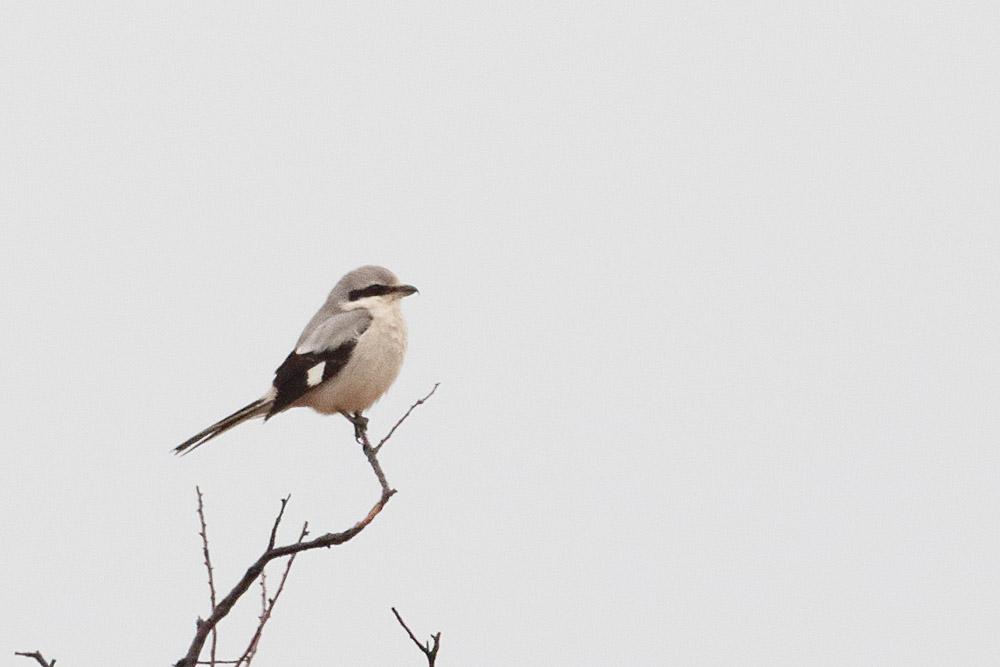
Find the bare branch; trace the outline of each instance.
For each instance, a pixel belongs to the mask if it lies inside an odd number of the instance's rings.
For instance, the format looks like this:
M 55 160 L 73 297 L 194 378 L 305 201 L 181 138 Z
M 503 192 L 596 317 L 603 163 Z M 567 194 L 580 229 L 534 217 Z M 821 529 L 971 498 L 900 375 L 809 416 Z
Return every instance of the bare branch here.
M 265 567 L 272 560 L 286 556 L 290 557 L 274 600 L 267 601 L 265 592 L 262 612 L 257 631 L 244 655 L 238 661 L 216 661 L 213 652 L 212 663 L 238 664 L 249 663 L 255 652 L 263 628 L 285 583 L 294 555 L 302 551 L 343 544 L 357 535 L 373 521 L 396 491 L 390 487 L 377 457 L 378 451 L 413 410 L 431 397 L 440 383 L 436 383 L 430 393 L 413 404 L 377 446 L 372 447 L 367 432 L 367 420 L 359 413 L 347 415 L 354 425 L 356 436 L 381 488 L 381 496 L 365 517 L 346 530 L 335 533 L 327 533 L 310 541 L 303 541 L 307 534 L 306 525 L 296 543 L 283 546 L 275 546 L 278 528 L 290 496 L 282 500 L 280 510 L 270 532 L 267 549 L 248 569 L 236 585 L 222 600 L 215 603 L 213 594 L 213 610 L 207 620 L 197 619 L 195 636 L 185 656 L 174 667 L 191 667 L 203 663 L 198 660 L 208 636 L 214 634 L 216 626 L 225 617 L 258 577 L 262 576 Z M 436 637 L 433 654 L 428 653 L 432 667 L 438 641 Z M 204 541 L 207 560 L 207 537 Z M 201 499 L 199 490 L 199 508 Z
M 429 641 L 424 644 L 420 642 L 406 624 L 397 610 L 393 607 L 391 609 L 397 620 L 410 637 L 410 638 L 425 655 L 428 661 L 429 667 L 434 667 L 437 653 L 439 649 L 441 633 L 439 632 L 430 636 L 433 640 L 433 646 Z
M 359 439 L 362 445 L 362 449 L 380 484 L 383 495 L 396 493 L 389 486 L 385 475 L 377 458 L 377 450 L 371 446 L 367 433 L 367 425 L 361 425 L 358 431 Z
M 265 625 L 270 618 L 275 605 L 283 590 L 291 568 L 297 554 L 292 554 L 288 560 L 277 589 L 273 598 L 267 599 L 266 588 L 264 584 L 264 572 L 261 573 L 262 595 L 262 611 L 257 629 L 247 648 L 236 664 L 238 666 L 242 664 L 250 665 L 256 653 Z M 308 522 L 305 521 L 297 543 L 301 543 L 308 534 Z
M 343 544 L 353 538 L 372 522 L 395 492 L 390 490 L 382 495 L 366 516 L 347 530 L 335 533 L 327 533 L 313 540 L 272 548 L 263 553 L 247 571 L 236 585 L 218 604 L 208 620 L 198 620 L 195 637 L 185 657 L 176 663 L 174 667 L 188 667 L 195 665 L 209 633 L 230 611 L 240 597 L 245 593 L 271 560 L 307 550 Z
M 201 528 L 200 534 L 203 542 L 203 553 L 208 576 L 208 582 L 210 593 L 211 612 L 216 609 L 216 593 L 214 583 L 213 567 L 211 562 L 207 534 L 207 528 L 204 514 L 203 497 L 199 487 L 195 486 L 198 500 L 198 512 Z M 216 662 L 217 636 L 217 629 L 213 627 L 211 635 L 210 658 L 209 664 L 214 666 Z
M 426 396 L 416 401 L 388 432 L 374 448 L 374 452 L 378 453 L 382 446 L 386 443 L 396 430 L 407 418 L 413 411 L 417 407 L 425 402 L 433 395 L 441 382 L 437 382 Z
M 33 658 L 44 667 L 54 667 L 56 660 L 46 661 L 39 651 L 35 651 L 33 652 L 15 652 L 15 655 Z

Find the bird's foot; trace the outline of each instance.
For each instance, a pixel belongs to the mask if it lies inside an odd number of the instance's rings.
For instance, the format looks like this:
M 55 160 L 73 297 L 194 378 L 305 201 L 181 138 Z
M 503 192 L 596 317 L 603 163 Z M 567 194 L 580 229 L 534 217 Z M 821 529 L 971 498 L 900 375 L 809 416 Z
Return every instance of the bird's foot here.
M 361 412 L 357 412 L 353 413 L 345 413 L 345 417 L 354 425 L 355 435 L 356 441 L 360 444 L 364 444 L 367 432 L 368 418 L 364 417 Z

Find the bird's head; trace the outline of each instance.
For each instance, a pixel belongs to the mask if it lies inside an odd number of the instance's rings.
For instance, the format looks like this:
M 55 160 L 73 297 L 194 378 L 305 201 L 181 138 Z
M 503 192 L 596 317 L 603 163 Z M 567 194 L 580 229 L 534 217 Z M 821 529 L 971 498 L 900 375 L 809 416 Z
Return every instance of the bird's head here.
M 366 265 L 352 271 L 342 277 L 331 294 L 342 309 L 347 310 L 364 307 L 369 308 L 392 305 L 404 297 L 416 293 L 418 289 L 411 285 L 401 284 L 397 276 L 384 267 L 373 265 Z

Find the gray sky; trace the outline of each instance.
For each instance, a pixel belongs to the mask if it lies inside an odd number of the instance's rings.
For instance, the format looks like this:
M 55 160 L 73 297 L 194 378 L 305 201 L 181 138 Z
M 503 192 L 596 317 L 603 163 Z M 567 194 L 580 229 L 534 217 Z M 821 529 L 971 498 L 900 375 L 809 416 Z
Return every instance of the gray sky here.
M 39 649 L 65 666 L 171 664 L 182 656 L 208 603 L 195 514 L 195 483 L 204 489 L 218 585 L 227 591 L 262 548 L 281 496 L 292 494 L 282 538 L 291 542 L 305 519 L 316 534 L 348 527 L 372 505 L 379 491 L 345 420 L 296 411 L 241 427 L 181 460 L 170 447 L 258 396 L 335 280 L 358 264 L 383 263 L 422 291 L 405 302 L 411 349 L 400 380 L 370 415 L 377 435 L 438 380 L 442 387 L 383 450 L 383 466 L 398 494 L 368 530 L 345 547 L 300 556 L 260 648 L 257 664 L 419 665 L 423 661 L 388 611 L 395 604 L 419 636 L 443 632 L 440 665 L 995 665 L 1000 592 L 997 301 L 1000 261 L 998 14 L 990 3 L 688 3 L 437 3 L 433 4 L 181 2 L 5 3 L 0 10 L 0 405 L 0 503 L 0 665 L 27 665 L 13 651 Z M 224 658 L 250 637 L 256 602 L 222 625 Z

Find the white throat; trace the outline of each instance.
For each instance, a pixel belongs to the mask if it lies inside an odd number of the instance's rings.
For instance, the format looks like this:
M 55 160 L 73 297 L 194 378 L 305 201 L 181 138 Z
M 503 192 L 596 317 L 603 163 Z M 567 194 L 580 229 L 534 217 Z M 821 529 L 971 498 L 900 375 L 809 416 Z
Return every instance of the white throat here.
M 373 318 L 380 319 L 388 317 L 400 317 L 401 313 L 400 304 L 400 299 L 396 296 L 384 295 L 366 297 L 352 301 L 347 301 L 340 304 L 341 309 L 345 311 L 353 310 L 362 308 L 368 310 L 371 314 Z

